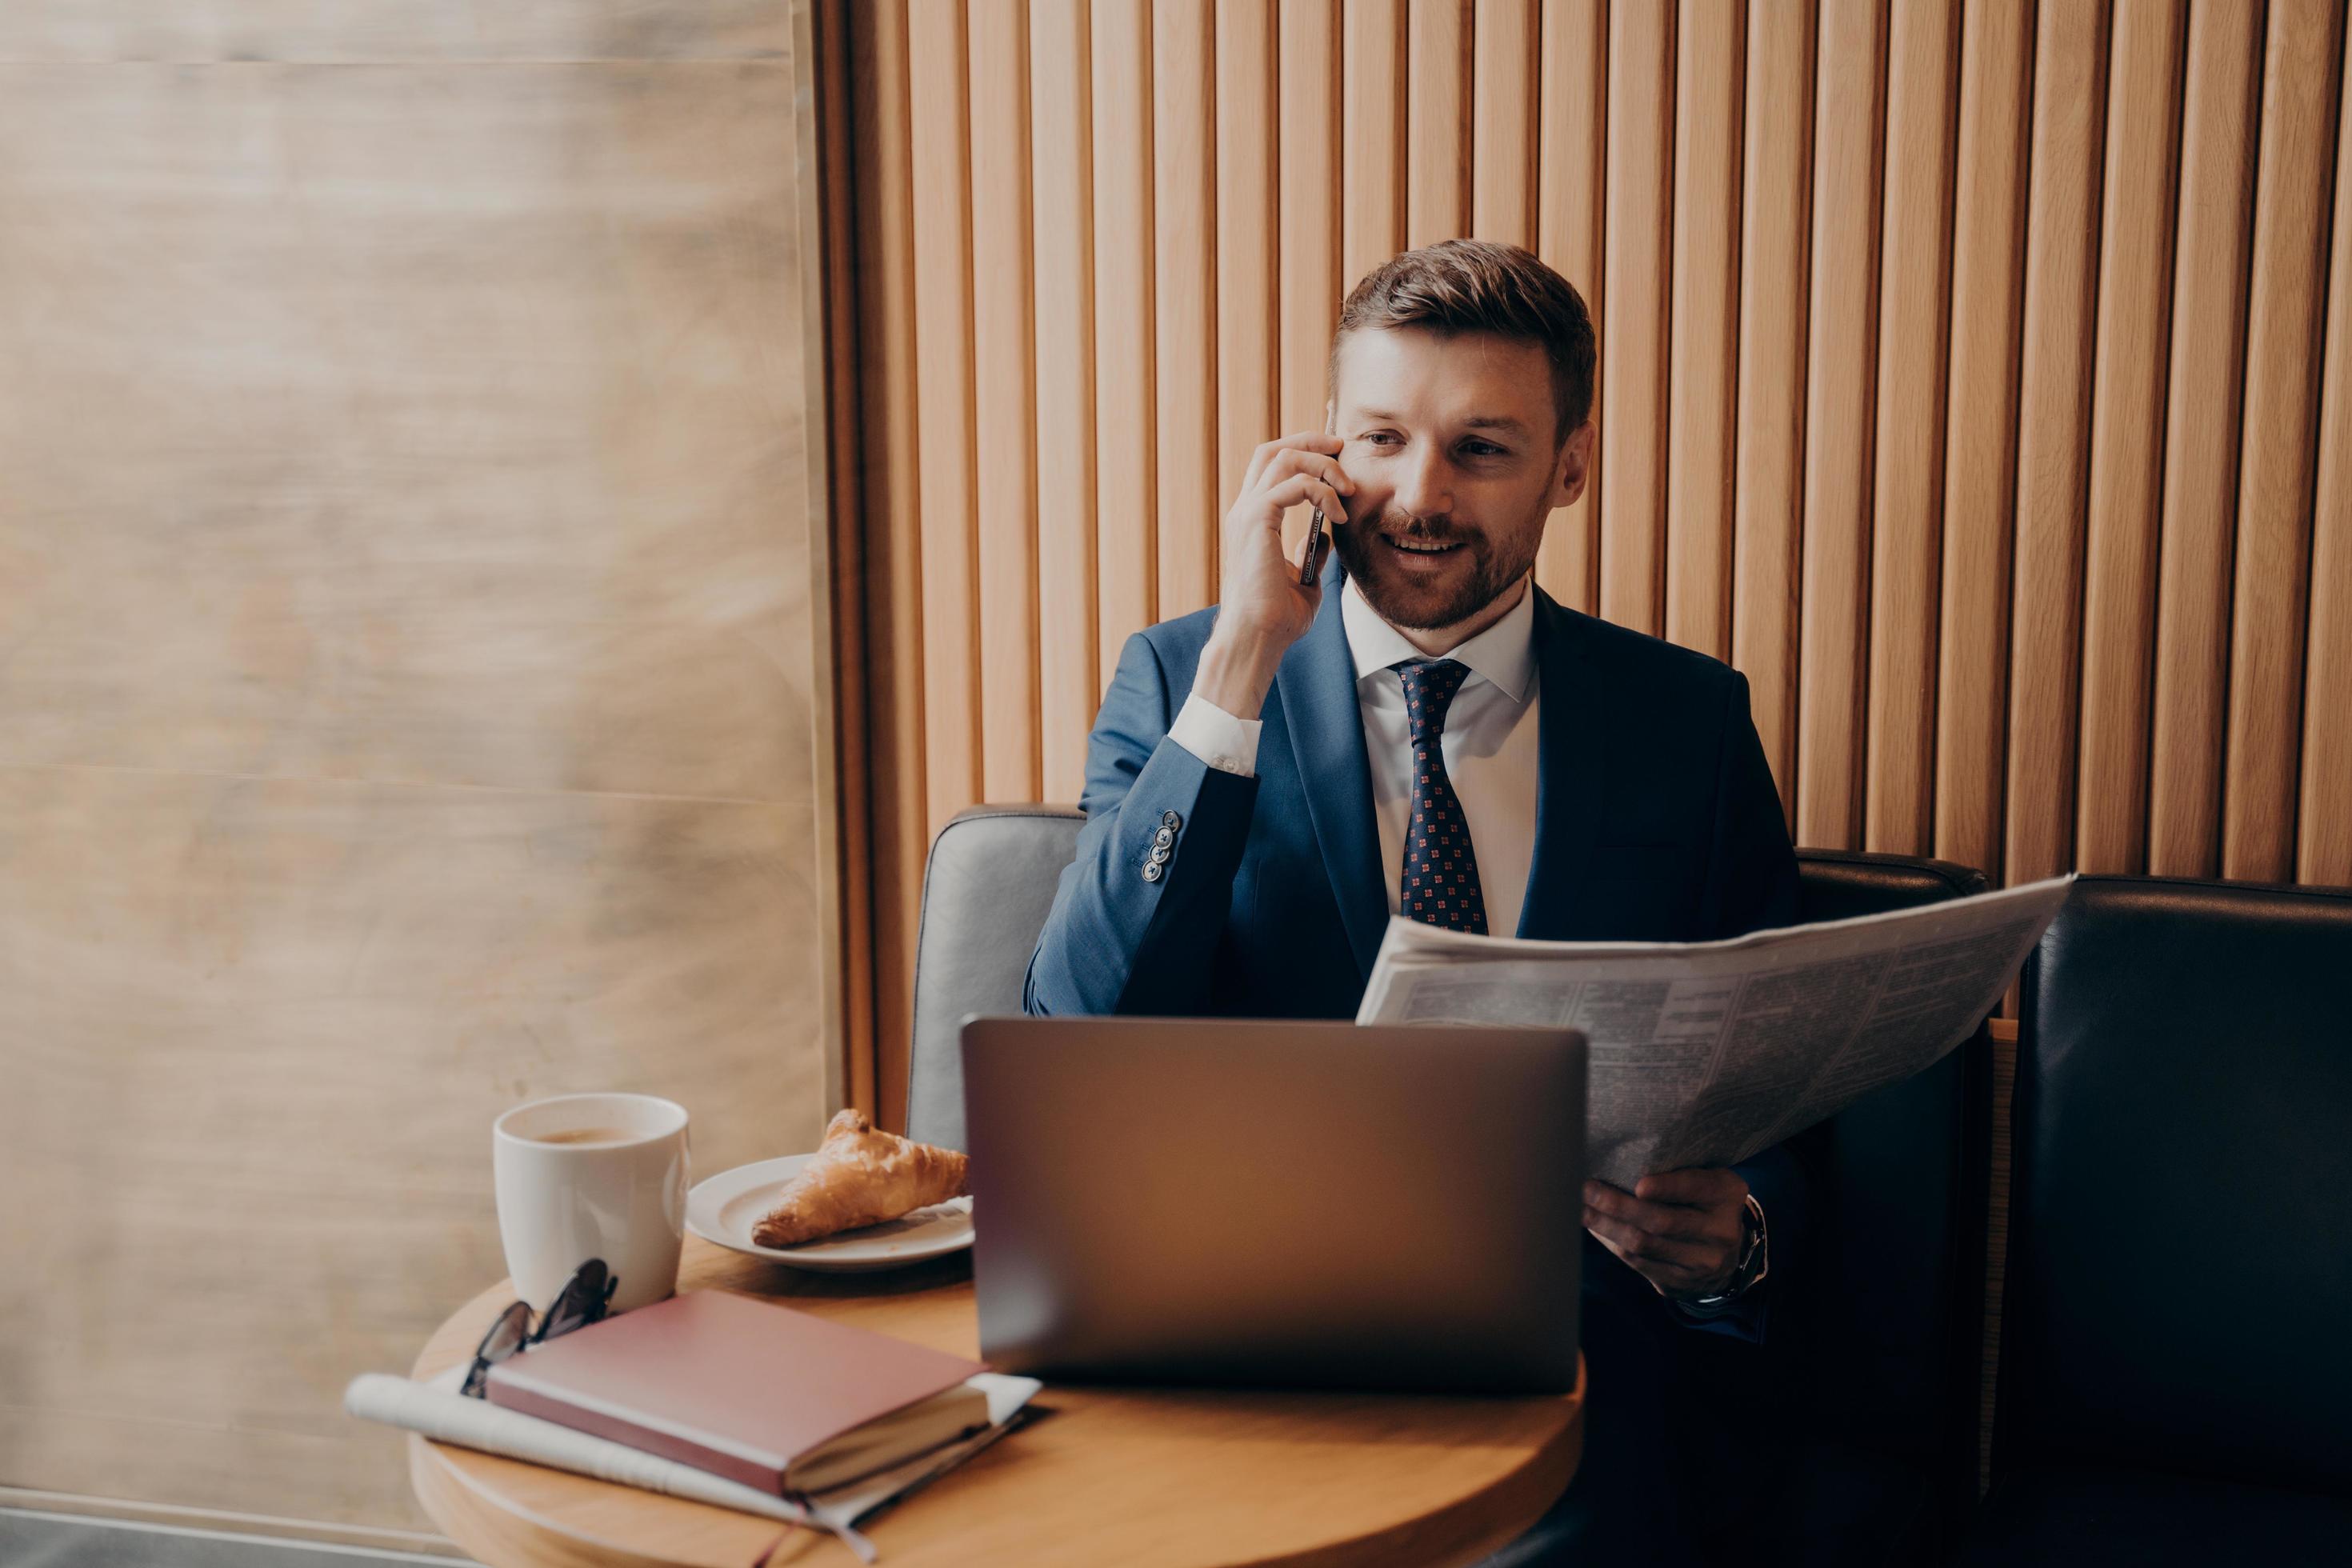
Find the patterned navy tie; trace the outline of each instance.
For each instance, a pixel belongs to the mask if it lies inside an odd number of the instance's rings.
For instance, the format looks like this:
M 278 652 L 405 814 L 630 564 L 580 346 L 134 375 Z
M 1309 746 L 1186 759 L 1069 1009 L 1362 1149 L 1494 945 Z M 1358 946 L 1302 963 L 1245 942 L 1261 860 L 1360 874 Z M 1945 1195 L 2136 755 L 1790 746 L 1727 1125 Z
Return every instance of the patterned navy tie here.
M 1465 816 L 1446 772 L 1442 748 L 1444 720 L 1451 703 L 1471 671 L 1458 661 L 1423 659 L 1397 663 L 1406 701 L 1413 755 L 1413 778 L 1400 889 L 1402 912 L 1409 918 L 1453 930 L 1486 935 L 1487 921 L 1476 862 Z

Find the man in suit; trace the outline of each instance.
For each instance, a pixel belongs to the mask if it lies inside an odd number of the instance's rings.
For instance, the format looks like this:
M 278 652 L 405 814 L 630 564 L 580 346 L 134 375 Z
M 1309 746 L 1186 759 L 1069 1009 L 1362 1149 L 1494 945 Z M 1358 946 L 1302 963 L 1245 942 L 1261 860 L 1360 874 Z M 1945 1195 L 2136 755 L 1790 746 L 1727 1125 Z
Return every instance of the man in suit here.
M 1395 257 L 1350 293 L 1333 340 L 1327 433 L 1296 433 L 1258 447 L 1223 528 L 1223 604 L 1137 633 L 1127 644 L 1090 739 L 1084 828 L 1032 963 L 1025 995 L 1032 1013 L 1353 1017 L 1391 913 L 1465 931 L 1552 939 L 1708 940 L 1796 921 L 1796 862 L 1740 675 L 1713 659 L 1560 607 L 1530 576 L 1549 515 L 1583 494 L 1593 447 L 1593 330 L 1574 288 L 1524 248 L 1458 239 Z M 1765 1342 L 1773 1274 L 1784 1275 L 1804 1205 L 1794 1164 L 1778 1149 L 1736 1169 L 1658 1173 L 1627 1193 L 1595 1181 L 1585 1187 L 1588 1430 L 1580 1478 L 1546 1532 L 1584 1563 L 1687 1562 L 1713 1544 L 1727 1500 L 1750 1492 L 1761 1436 L 1742 1433 L 1741 1357 Z M 1280 534 L 1284 512 L 1305 502 L 1331 521 L 1331 558 L 1309 584 Z

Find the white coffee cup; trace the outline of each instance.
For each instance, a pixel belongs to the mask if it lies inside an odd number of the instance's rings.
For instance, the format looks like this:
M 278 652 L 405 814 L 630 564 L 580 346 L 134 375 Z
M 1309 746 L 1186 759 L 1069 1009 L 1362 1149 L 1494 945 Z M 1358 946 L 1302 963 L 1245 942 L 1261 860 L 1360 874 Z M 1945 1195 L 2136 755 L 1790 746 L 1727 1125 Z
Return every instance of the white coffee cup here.
M 505 1256 L 515 1291 L 536 1311 L 544 1311 L 579 1266 L 591 1258 L 602 1258 L 616 1281 L 610 1310 L 621 1312 L 666 1299 L 675 1291 L 683 1237 L 689 1164 L 687 1110 L 669 1100 L 635 1093 L 589 1093 L 555 1097 L 519 1106 L 499 1117 L 493 1127 L 495 1194 Z

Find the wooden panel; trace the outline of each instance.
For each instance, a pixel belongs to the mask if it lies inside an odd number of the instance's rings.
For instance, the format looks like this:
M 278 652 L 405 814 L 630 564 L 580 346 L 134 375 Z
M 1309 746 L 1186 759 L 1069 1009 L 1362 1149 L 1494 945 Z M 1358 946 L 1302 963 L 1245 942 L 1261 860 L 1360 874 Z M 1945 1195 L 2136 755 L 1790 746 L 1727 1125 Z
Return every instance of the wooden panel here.
M 1797 841 L 1810 847 L 1853 847 L 1859 840 L 1865 637 L 1866 554 L 1870 523 L 1881 135 L 1885 18 L 1878 0 L 1825 0 L 1820 8 L 1812 178 L 1812 229 L 1800 645 L 1801 663 L 1795 815 Z
M 846 277 L 851 267 L 846 244 L 836 242 L 836 226 L 846 222 L 848 169 L 834 150 L 845 133 L 841 113 L 831 107 L 844 84 L 845 67 L 813 17 L 814 0 L 793 5 L 789 58 L 805 62 L 789 115 L 797 162 L 793 201 L 782 210 L 801 267 L 793 305 L 802 341 L 795 405 L 804 411 L 806 458 L 800 470 L 799 500 L 810 521 L 798 585 L 807 589 L 801 638 L 820 668 L 836 672 L 856 647 L 836 640 L 846 631 L 857 636 L 862 616 L 841 578 L 837 540 L 852 521 L 835 507 L 856 502 L 855 462 L 840 427 L 855 418 L 853 407 L 835 408 L 835 387 L 855 370 L 842 336 L 854 336 L 849 301 L 836 300 L 831 279 Z M 870 1036 L 848 1033 L 870 1026 L 862 1000 L 852 1013 L 846 995 L 853 984 L 871 994 L 861 954 L 852 959 L 845 940 L 853 907 L 865 890 L 848 891 L 845 847 L 864 837 L 863 809 L 845 815 L 840 794 L 863 763 L 862 713 L 844 707 L 837 673 L 811 687 L 806 723 L 813 742 L 807 771 L 814 813 L 827 829 L 810 868 L 810 889 L 824 908 L 812 953 L 820 983 L 810 1005 L 827 1047 L 823 1091 L 828 1112 L 851 1092 L 846 1058 L 852 1047 L 870 1055 Z M 860 752 L 854 763 L 843 754 L 854 743 Z
M 1932 769 L 1947 354 L 1947 285 L 1951 231 L 1955 79 L 1960 6 L 1947 0 L 1916 0 L 1893 7 L 1889 26 L 1871 542 L 1869 553 L 1868 679 L 1864 845 L 1873 851 L 1924 854 L 1932 841 Z
M 1172 617 L 1212 604 L 1217 528 L 1225 504 L 1217 495 L 1214 184 L 1213 13 L 1207 5 L 1159 0 L 1152 9 L 1155 362 L 1158 445 L 1155 472 L 1159 617 Z
M 1094 0 L 1091 16 L 1091 128 L 1094 346 L 1097 689 L 1109 677 L 1126 637 L 1156 620 L 1156 492 L 1151 47 L 1150 0 Z
M 1675 66 L 1668 416 L 1664 636 L 1720 659 L 1728 653 L 1736 434 L 1733 417 L 1739 352 L 1738 334 L 1744 8 L 1710 0 L 1683 0 Z
M 1612 621 L 1651 634 L 1661 630 L 1669 300 L 1675 17 L 1666 6 L 1618 5 L 1611 7 L 1609 50 L 1608 193 L 1604 268 L 1611 284 L 1605 312 L 1598 323 L 1601 342 L 1598 445 L 1605 486 L 1601 498 L 1600 613 Z
M 1036 504 L 1038 616 L 1033 657 L 1037 669 L 1043 798 L 1076 800 L 1083 782 L 1086 742 L 1101 691 L 1097 668 L 1096 451 L 1093 329 L 1091 123 L 1087 5 L 1081 0 L 1030 0 L 1031 144 L 1034 198 Z
M 2340 91 L 2333 238 L 2316 490 L 2296 876 L 2303 882 L 2352 886 L 2352 92 Z M 2352 82 L 2352 37 L 2347 37 L 2343 81 Z
M 1544 7 L 1538 115 L 1538 179 L 1537 219 L 1538 254 L 1580 291 L 1598 330 L 1603 307 L 1607 105 L 1607 7 L 1604 0 L 1548 0 Z M 1538 557 L 1537 581 L 1562 603 L 1589 614 L 1598 611 L 1600 571 L 1600 495 L 1603 470 L 1597 444 L 1584 496 L 1574 505 L 1552 514 Z M 1610 353 L 1604 340 L 1601 359 Z
M 2080 647 L 2090 350 L 2079 324 L 2093 320 L 2105 58 L 2105 6 L 2045 5 L 2039 16 L 2032 137 L 2011 666 L 2033 676 L 2012 684 L 2004 870 L 2011 883 L 2054 874 L 2069 861 L 2073 826 L 2073 773 L 2063 761 L 2074 755 Z
M 1335 0 L 1286 0 L 1280 11 L 1279 162 L 1281 190 L 1278 254 L 1280 265 L 1280 379 L 1276 425 L 1279 433 L 1326 429 L 1326 363 L 1340 302 L 1340 99 L 1338 66 L 1339 8 Z
M 1814 14 L 1812 0 L 1749 0 L 1747 41 L 1735 511 L 1736 539 L 1730 660 L 1749 679 L 1752 715 L 1788 812 L 1793 817 L 1799 563 L 1805 405 Z
M 969 0 L 974 414 L 983 800 L 1029 800 L 1038 796 L 1039 629 L 1035 386 L 1026 0 Z
M 2293 876 L 2315 449 L 2315 423 L 2324 321 L 2327 199 L 2333 185 L 2340 8 L 2333 0 L 2273 0 L 2269 11 L 2247 342 L 2244 437 L 2241 454 L 2221 875 L 2265 881 Z
M 803 362 L 823 377 L 810 397 L 823 410 L 824 441 L 822 485 L 812 486 L 811 507 L 823 524 L 812 536 L 824 544 L 827 594 L 818 599 L 830 616 L 827 649 L 835 670 L 862 669 L 866 662 L 864 512 L 856 360 L 860 337 L 855 262 L 856 173 L 852 161 L 849 21 L 845 6 L 808 5 L 795 13 L 808 31 L 814 91 L 794 100 L 795 120 L 813 130 L 815 146 L 813 212 L 804 206 L 801 232 L 823 264 L 803 274 L 810 316 L 823 321 L 823 348 Z M 819 807 L 839 824 L 831 853 L 821 864 L 839 916 L 833 928 L 841 946 L 821 956 L 825 973 L 838 977 L 845 1053 L 843 1087 L 847 1104 L 873 1115 L 878 1109 L 874 1032 L 873 918 L 870 716 L 864 680 L 822 683 L 812 716 L 817 728 L 833 730 L 832 777 L 817 774 L 831 795 Z
M 977 606 L 979 580 L 972 380 L 972 234 L 964 12 L 961 0 L 909 0 L 908 36 L 916 321 L 917 395 L 927 803 L 925 844 L 955 813 L 982 796 L 981 764 L 982 663 Z
M 1410 0 L 1410 42 L 1406 58 L 1408 79 L 1408 176 L 1407 243 L 1414 247 L 1465 235 L 1470 223 L 1468 163 L 1473 144 L 1468 98 L 1471 57 L 1472 0 Z
M 2260 9 L 2252 6 L 2196 5 L 2188 26 L 2157 622 L 2152 756 L 2149 800 L 2148 870 L 2158 875 L 2211 876 L 2218 872 L 2231 558 L 2234 534 L 2256 112 L 2260 93 Z
M 1537 235 L 1534 187 L 1537 122 L 1532 110 L 1539 64 L 1540 0 L 1477 0 L 1473 28 L 1473 137 L 1471 222 L 1468 232 L 1475 237 L 1533 248 Z
M 872 926 L 876 1053 L 873 1113 L 892 1128 L 904 1127 L 906 1041 L 909 1037 L 916 910 L 928 838 L 925 791 L 922 618 L 911 149 L 909 132 L 908 12 L 904 0 L 849 7 L 859 268 L 859 386 L 868 735 L 867 790 L 872 828 Z
M 2031 0 L 1982 0 L 1966 8 L 1961 53 L 1952 274 L 1937 711 L 1935 854 L 1997 875 L 2000 861 L 2008 683 L 2007 653 L 2015 471 L 2028 110 L 2032 78 Z
M 2079 790 L 2074 864 L 2084 871 L 2136 872 L 2144 868 L 2154 610 L 2161 497 L 2163 426 L 2181 55 L 2182 6 L 2159 1 L 2120 5 L 2115 14 L 2109 72 L 2112 104 L 2105 154 L 2089 482 Z
M 1350 0 L 1341 10 L 1343 68 L 1342 116 L 1342 300 L 1375 267 L 1405 247 L 1406 163 L 1404 150 L 1408 92 L 1404 68 L 1405 0 Z
M 1276 38 L 1272 0 L 1218 0 L 1216 28 L 1216 353 L 1218 459 L 1215 515 L 1220 519 L 1237 495 L 1251 455 L 1257 446 L 1284 433 L 1277 426 L 1277 178 L 1278 127 L 1275 98 Z
M 591 1087 L 653 1089 L 687 1104 L 707 1170 L 809 1145 L 828 1112 L 835 1048 L 821 1010 L 833 909 L 811 868 L 838 829 L 818 806 L 831 655 L 808 484 L 825 430 L 805 391 L 821 324 L 803 316 L 802 197 L 803 54 L 758 62 L 0 67 L 0 1253 L 1 1475 L 14 1487 L 417 1531 L 397 1434 L 348 1419 L 337 1396 L 354 1372 L 401 1366 L 453 1302 L 502 1271 L 488 1189 L 488 1122 L 519 1099 Z

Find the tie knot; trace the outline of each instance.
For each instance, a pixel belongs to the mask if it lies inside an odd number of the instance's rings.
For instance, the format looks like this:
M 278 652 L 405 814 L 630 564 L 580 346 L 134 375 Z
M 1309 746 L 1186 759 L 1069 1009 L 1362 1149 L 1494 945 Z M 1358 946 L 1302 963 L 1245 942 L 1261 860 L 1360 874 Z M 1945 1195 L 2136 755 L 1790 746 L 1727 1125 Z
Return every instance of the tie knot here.
M 1470 672 L 1467 666 L 1450 659 L 1421 659 L 1402 661 L 1394 666 L 1402 679 L 1412 736 L 1417 741 L 1426 736 L 1442 734 L 1448 708 Z

